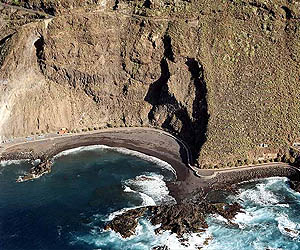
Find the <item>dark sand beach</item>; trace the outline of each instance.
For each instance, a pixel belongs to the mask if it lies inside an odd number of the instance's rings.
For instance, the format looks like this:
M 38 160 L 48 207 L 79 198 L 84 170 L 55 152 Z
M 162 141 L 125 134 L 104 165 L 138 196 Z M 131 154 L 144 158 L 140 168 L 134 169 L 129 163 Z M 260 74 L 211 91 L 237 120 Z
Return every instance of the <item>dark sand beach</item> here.
M 163 131 L 154 129 L 144 128 L 121 128 L 117 129 L 107 129 L 100 131 L 82 134 L 78 134 L 59 136 L 34 141 L 15 144 L 5 147 L 0 157 L 0 160 L 23 159 L 40 159 L 44 161 L 51 158 L 62 151 L 82 146 L 97 145 L 104 145 L 112 147 L 122 147 L 156 157 L 168 163 L 175 169 L 177 176 L 177 181 L 172 183 L 167 183 L 171 194 L 178 201 L 186 200 L 191 198 L 198 193 L 206 193 L 213 189 L 221 189 L 233 184 L 249 180 L 274 176 L 284 176 L 293 179 L 299 179 L 299 174 L 298 170 L 284 163 L 274 163 L 257 166 L 247 167 L 242 167 L 220 170 L 198 170 L 198 177 L 195 173 L 189 166 L 189 154 L 188 150 L 181 140 L 176 139 L 175 137 Z

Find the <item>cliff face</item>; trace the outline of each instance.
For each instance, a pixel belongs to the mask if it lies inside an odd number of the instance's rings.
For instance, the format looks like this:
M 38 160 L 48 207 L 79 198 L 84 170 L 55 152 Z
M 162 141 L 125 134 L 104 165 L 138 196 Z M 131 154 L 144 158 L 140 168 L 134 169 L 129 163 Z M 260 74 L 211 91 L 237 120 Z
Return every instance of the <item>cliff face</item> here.
M 19 25 L 11 19 L 8 25 L 2 25 L 3 34 L 0 38 L 0 103 L 0 135 L 5 136 L 18 136 L 40 131 L 54 131 L 61 127 L 80 129 L 89 127 L 154 126 L 169 130 L 186 141 L 193 150 L 195 161 L 201 164 L 217 163 L 253 157 L 259 152 L 258 145 L 267 142 L 270 151 L 276 152 L 285 147 L 299 136 L 300 122 L 299 78 L 300 52 L 300 1 L 253 1 L 249 0 L 185 1 L 145 1 L 19 1 L 22 6 L 42 10 L 55 15 L 53 19 L 41 20 L 29 19 L 28 23 Z

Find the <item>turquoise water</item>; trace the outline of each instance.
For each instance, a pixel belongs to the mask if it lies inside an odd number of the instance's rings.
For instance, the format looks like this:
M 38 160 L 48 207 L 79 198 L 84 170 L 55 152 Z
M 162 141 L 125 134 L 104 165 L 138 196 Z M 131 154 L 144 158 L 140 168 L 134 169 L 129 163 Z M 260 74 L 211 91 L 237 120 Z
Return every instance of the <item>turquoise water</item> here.
M 149 205 L 172 204 L 176 201 L 169 195 L 165 182 L 175 179 L 174 171 L 171 166 L 157 159 L 123 149 L 114 149 L 98 146 L 80 148 L 62 153 L 55 157 L 53 169 L 51 173 L 29 182 L 17 183 L 15 181 L 19 175 L 23 175 L 31 166 L 30 161 L 0 163 L 0 249 L 132 249 L 150 249 L 155 246 L 166 245 L 172 249 L 196 249 L 201 246 L 205 249 L 300 249 L 300 195 L 289 188 L 287 178 L 270 178 L 248 183 L 241 185 L 238 194 L 227 196 L 227 202 L 237 201 L 244 207 L 243 212 L 238 214 L 233 225 L 220 216 L 210 216 L 207 220 L 209 227 L 203 234 L 185 235 L 186 242 L 182 245 L 175 235 L 167 232 L 157 236 L 154 232 L 155 228 L 145 219 L 140 219 L 136 235 L 124 240 L 116 233 L 103 230 L 104 225 L 116 215 L 129 208 Z M 206 240 L 207 245 L 203 244 Z
M 247 250 L 258 249 L 282 249 L 293 250 L 300 249 L 300 194 L 294 191 L 289 186 L 288 178 L 277 177 L 273 177 L 244 184 L 241 187 L 238 195 L 228 197 L 227 201 L 238 201 L 244 208 L 243 213 L 239 213 L 234 220 L 235 225 L 231 226 L 221 217 L 211 217 L 208 221 L 210 226 L 208 232 L 214 238 L 207 249 L 243 249 Z

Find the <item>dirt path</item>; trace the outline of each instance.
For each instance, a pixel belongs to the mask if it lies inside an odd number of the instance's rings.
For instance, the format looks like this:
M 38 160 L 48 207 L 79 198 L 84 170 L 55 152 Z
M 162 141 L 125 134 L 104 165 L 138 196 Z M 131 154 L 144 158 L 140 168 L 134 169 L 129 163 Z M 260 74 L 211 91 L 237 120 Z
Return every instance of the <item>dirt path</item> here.
M 17 6 L 4 3 L 0 3 L 0 6 L 4 7 L 18 10 L 23 11 L 34 14 L 37 14 L 41 16 L 45 16 L 48 20 L 48 18 L 52 18 L 55 17 L 51 15 L 40 11 L 36 11 L 31 9 L 29 9 L 22 7 Z

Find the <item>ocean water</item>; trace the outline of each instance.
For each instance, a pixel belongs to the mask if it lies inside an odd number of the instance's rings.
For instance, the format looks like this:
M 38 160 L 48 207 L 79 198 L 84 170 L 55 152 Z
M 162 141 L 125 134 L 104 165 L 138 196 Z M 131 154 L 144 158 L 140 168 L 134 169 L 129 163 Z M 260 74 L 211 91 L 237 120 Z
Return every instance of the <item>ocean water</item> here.
M 186 235 L 184 244 L 175 235 L 168 232 L 157 235 L 153 232 L 157 226 L 153 226 L 144 217 L 140 221 L 135 235 L 127 239 L 123 239 L 115 232 L 103 230 L 105 224 L 115 216 L 130 208 L 149 205 L 174 204 L 175 200 L 170 196 L 165 182 L 175 180 L 176 176 L 172 167 L 159 159 L 124 149 L 119 149 L 102 146 L 89 146 L 66 151 L 61 153 L 54 158 L 54 165 L 51 173 L 29 182 L 17 183 L 15 181 L 19 175 L 23 175 L 31 166 L 30 161 L 17 161 L 1 162 L 0 167 L 0 249 L 122 249 L 150 249 L 156 246 L 165 245 L 172 249 L 229 249 L 300 249 L 300 195 L 289 188 L 287 178 L 270 178 L 248 183 L 241 185 L 238 194 L 225 197 L 228 202 L 238 201 L 244 208 L 242 212 L 238 214 L 232 223 L 228 223 L 225 219 L 219 216 L 209 216 L 207 220 L 209 227 L 206 231 L 200 234 Z
M 233 221 L 234 225 L 228 225 L 227 221 L 223 218 L 219 216 L 211 216 L 208 220 L 209 227 L 207 233 L 213 238 L 206 249 L 239 249 L 250 250 L 254 249 L 261 250 L 271 250 L 280 249 L 293 250 L 300 249 L 300 194 L 291 189 L 287 178 L 279 177 L 273 177 L 245 183 L 241 185 L 238 194 L 227 197 L 227 201 L 231 202 L 236 201 L 240 203 L 243 207 L 242 213 L 239 213 Z

